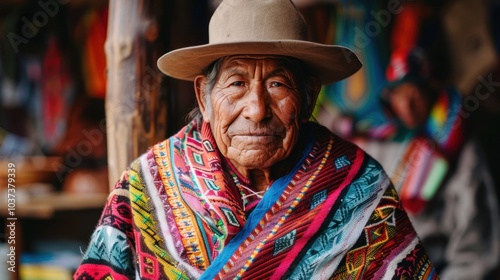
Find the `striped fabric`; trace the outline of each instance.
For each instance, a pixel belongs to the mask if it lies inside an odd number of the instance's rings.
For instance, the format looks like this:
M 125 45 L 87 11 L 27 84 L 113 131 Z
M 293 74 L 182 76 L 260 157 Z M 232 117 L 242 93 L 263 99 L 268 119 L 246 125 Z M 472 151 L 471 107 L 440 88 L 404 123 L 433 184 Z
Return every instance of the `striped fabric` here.
M 111 193 L 101 219 L 88 248 L 81 266 L 73 276 L 77 279 L 439 279 L 402 207 L 392 185 L 379 165 L 356 146 L 342 140 L 323 127 L 313 123 L 306 124 L 301 134 L 311 136 L 300 143 L 296 150 L 298 161 L 288 174 L 276 180 L 251 210 L 245 209 L 238 181 L 231 174 L 230 167 L 218 152 L 208 124 L 191 123 L 176 135 L 156 145 L 131 164 Z
M 417 214 L 424 210 L 426 205 L 435 195 L 442 184 L 449 169 L 449 164 L 447 159 L 438 151 L 434 142 L 425 137 L 414 137 L 408 144 L 402 158 L 397 161 L 398 165 L 392 177 L 392 181 L 399 193 L 400 198 L 407 211 L 412 214 Z

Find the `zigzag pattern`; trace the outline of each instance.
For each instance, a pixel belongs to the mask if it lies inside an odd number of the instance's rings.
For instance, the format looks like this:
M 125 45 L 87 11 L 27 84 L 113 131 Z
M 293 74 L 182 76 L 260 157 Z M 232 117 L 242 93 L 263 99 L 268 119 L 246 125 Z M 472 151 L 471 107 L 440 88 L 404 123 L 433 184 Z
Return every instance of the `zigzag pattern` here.
M 84 258 L 84 260 L 89 262 L 94 261 L 105 262 L 120 271 L 128 271 L 132 269 L 131 265 L 132 256 L 131 249 L 124 234 L 120 231 L 112 227 L 106 226 L 101 226 L 97 228 L 92 237 L 91 245 L 88 249 Z

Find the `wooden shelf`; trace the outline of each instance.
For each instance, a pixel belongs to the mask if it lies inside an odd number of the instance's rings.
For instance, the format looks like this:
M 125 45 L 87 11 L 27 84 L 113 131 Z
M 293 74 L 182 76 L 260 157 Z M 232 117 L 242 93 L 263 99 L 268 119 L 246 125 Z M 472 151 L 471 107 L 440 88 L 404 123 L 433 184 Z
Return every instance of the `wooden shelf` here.
M 98 194 L 79 194 L 57 193 L 55 194 L 51 194 L 40 197 L 30 198 L 26 201 L 17 204 L 15 210 L 15 217 L 20 218 L 26 217 L 47 219 L 52 217 L 56 211 L 78 210 L 87 209 L 98 209 L 103 208 L 108 195 L 100 193 Z M 7 217 L 7 209 L 2 207 L 0 214 L 5 217 Z

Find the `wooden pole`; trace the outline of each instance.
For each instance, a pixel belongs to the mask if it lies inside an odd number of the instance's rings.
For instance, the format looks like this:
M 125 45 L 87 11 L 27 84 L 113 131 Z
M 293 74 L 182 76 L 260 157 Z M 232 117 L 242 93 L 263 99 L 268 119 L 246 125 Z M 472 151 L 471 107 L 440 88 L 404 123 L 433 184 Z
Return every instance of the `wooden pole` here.
M 159 30 L 156 14 L 159 10 L 154 0 L 110 0 L 109 5 L 108 30 L 105 48 L 107 67 L 106 120 L 109 181 L 111 189 L 131 162 L 155 143 L 163 139 L 166 135 L 167 108 L 166 95 L 161 93 L 162 76 L 156 66 L 156 61 L 159 56 L 159 45 L 157 41 Z

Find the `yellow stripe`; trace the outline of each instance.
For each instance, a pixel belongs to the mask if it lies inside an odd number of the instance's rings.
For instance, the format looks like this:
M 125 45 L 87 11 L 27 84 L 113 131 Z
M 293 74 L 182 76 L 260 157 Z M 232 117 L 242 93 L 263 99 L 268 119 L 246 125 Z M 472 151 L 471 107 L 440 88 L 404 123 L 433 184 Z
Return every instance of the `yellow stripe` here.
M 182 272 L 175 267 L 177 263 L 166 250 L 154 245 L 155 244 L 163 244 L 164 242 L 161 237 L 151 230 L 151 228 L 155 228 L 154 220 L 148 218 L 145 222 L 145 217 L 150 217 L 151 210 L 144 195 L 144 184 L 137 173 L 134 169 L 129 170 L 130 194 L 130 202 L 132 209 L 134 223 L 138 228 L 148 249 L 152 251 L 157 257 L 158 262 L 163 266 L 165 275 L 170 279 L 188 279 Z M 146 226 L 148 222 L 152 225 L 150 227 Z M 139 262 L 139 266 L 143 267 L 143 264 Z M 138 197 L 142 197 L 139 199 L 134 199 Z M 138 163 L 137 165 L 132 167 L 138 167 Z

